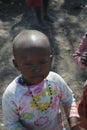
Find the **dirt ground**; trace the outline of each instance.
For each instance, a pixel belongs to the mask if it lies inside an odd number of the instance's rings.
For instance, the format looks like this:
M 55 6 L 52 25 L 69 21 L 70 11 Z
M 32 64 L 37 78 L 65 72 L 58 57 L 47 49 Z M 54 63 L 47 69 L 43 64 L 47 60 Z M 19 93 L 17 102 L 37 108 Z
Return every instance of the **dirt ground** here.
M 5 3 L 1 2 L 6 0 L 0 0 L 0 130 L 5 130 L 5 129 L 2 122 L 2 118 L 1 105 L 2 95 L 4 91 L 7 86 L 19 73 L 14 67 L 12 63 L 12 40 L 16 34 L 18 34 L 21 30 L 26 29 L 35 29 L 39 30 L 43 32 L 49 37 L 52 49 L 52 52 L 54 56 L 52 66 L 52 70 L 55 71 L 61 75 L 70 87 L 74 92 L 77 101 L 80 97 L 81 97 L 83 84 L 87 77 L 87 70 L 84 70 L 77 67 L 73 59 L 72 55 L 75 51 L 78 46 L 83 35 L 87 30 L 87 0 L 51 0 L 50 3 L 49 10 L 49 14 L 53 19 L 54 23 L 51 24 L 49 29 L 44 29 L 36 28 L 37 21 L 34 10 L 27 8 L 24 1 L 22 0 L 12 0 L 12 2 L 7 2 Z M 64 115 L 63 117 L 67 130 L 69 130 L 69 128 L 66 122 L 65 117 Z

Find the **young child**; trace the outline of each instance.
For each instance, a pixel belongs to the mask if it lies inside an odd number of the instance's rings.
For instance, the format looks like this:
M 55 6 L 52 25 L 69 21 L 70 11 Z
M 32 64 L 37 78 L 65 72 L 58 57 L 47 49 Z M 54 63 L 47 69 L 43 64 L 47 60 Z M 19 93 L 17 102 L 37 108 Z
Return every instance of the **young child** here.
M 79 116 L 77 110 L 76 104 L 71 90 L 65 82 L 57 73 L 50 71 L 52 57 L 51 53 L 50 44 L 48 39 L 46 35 L 41 32 L 34 30 L 26 30 L 17 35 L 13 41 L 13 53 L 14 57 L 13 62 L 15 66 L 21 73 L 18 77 L 17 77 L 9 84 L 4 93 L 2 99 L 2 106 L 4 121 L 5 127 L 6 125 L 7 130 L 65 130 L 63 125 L 59 116 L 60 111 L 59 106 L 60 108 L 60 102 L 61 100 L 67 112 L 67 117 L 69 121 L 71 128 L 71 130 L 80 130 L 78 123 Z
M 33 7 L 35 11 L 38 21 L 40 25 L 43 25 L 43 20 L 45 20 L 51 22 L 52 22 L 52 19 L 49 17 L 48 12 L 49 0 L 26 0 L 26 3 L 28 7 Z M 44 16 L 42 19 L 42 11 L 41 13 L 42 8 L 43 6 L 43 12 Z
M 87 68 L 87 32 L 83 37 L 78 49 L 76 51 L 73 55 L 75 61 L 80 68 Z M 83 129 L 84 127 L 84 130 L 87 130 L 87 81 L 86 81 L 83 87 L 83 94 L 81 98 L 78 102 L 77 104 L 78 106 L 78 111 L 80 115 L 80 124 Z

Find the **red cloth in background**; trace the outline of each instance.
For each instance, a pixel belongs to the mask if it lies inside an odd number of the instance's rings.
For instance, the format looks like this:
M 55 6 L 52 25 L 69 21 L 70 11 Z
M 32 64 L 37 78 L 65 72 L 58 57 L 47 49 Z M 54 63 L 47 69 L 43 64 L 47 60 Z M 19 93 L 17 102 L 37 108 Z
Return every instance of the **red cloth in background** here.
M 26 0 L 26 3 L 28 7 L 38 7 L 42 6 L 43 2 L 43 0 Z
M 78 110 L 80 117 L 80 126 L 86 130 L 87 130 L 87 81 L 86 81 L 83 88 L 83 94 L 80 100 L 77 102 Z

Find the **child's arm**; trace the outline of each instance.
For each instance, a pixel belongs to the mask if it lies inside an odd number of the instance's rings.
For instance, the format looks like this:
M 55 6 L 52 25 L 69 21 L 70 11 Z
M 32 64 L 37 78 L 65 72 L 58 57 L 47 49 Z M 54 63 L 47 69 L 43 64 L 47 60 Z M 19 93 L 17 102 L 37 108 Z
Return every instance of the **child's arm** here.
M 74 54 L 73 55 L 75 61 L 80 68 L 86 68 L 87 67 L 86 63 L 87 65 L 87 32 L 84 37 L 83 35 L 83 38 L 78 48 Z
M 60 88 L 61 94 L 60 95 L 61 101 L 63 104 L 66 114 L 68 120 L 70 124 L 71 129 L 74 130 L 81 130 L 78 125 L 80 123 L 78 122 L 79 116 L 76 103 L 75 99 L 73 95 L 73 92 L 72 91 L 63 79 L 64 78 L 62 78 L 56 73 L 50 73 L 49 77 L 48 77 L 51 81 L 52 79 L 54 83 L 55 82 L 58 88 L 58 91 Z M 74 129 L 77 128 L 78 127 L 78 129 Z
M 6 127 L 6 130 L 15 130 L 19 129 L 24 130 L 29 130 L 24 127 L 22 127 L 24 126 L 20 123 L 19 118 L 17 107 L 15 103 L 13 101 L 12 103 L 10 99 L 9 101 L 9 97 L 12 95 L 3 95 L 2 100 L 2 104 L 3 118 L 4 123 Z
M 66 114 L 68 120 L 71 128 L 71 130 L 81 130 L 81 128 L 79 126 L 79 116 L 76 103 L 75 99 L 73 95 L 73 92 L 72 91 L 64 81 L 63 79 L 62 81 L 61 89 L 62 91 L 62 96 L 61 100 L 64 106 L 64 107 Z

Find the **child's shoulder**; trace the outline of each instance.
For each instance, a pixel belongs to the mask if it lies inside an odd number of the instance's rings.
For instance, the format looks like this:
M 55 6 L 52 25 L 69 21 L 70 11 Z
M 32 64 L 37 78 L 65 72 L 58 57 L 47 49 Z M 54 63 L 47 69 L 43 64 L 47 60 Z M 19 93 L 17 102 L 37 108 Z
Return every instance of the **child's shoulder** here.
M 18 84 L 18 82 L 19 76 L 17 77 L 8 85 L 3 94 L 3 95 L 10 96 L 16 96 L 19 92 L 20 90 L 22 93 L 22 88 L 24 93 L 24 88 L 19 85 L 21 84 Z M 21 94 L 20 93 L 20 95 L 21 95 Z
M 60 90 L 65 90 L 68 86 L 64 79 L 58 74 L 54 72 L 50 71 L 50 72 L 47 77 L 47 80 L 52 82 L 57 86 L 55 87 L 62 89 Z
M 64 81 L 62 77 L 57 73 L 52 71 L 50 71 L 47 77 L 48 80 L 52 81 L 57 83 L 61 81 L 62 83 Z
M 50 71 L 48 75 L 48 77 L 56 77 L 54 76 L 58 77 L 56 76 L 60 77 L 61 76 L 57 73 L 53 71 Z

